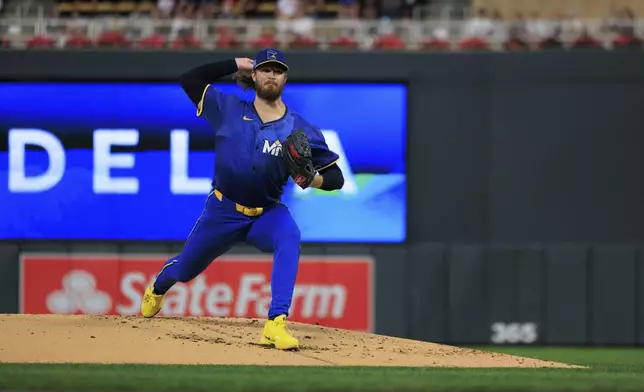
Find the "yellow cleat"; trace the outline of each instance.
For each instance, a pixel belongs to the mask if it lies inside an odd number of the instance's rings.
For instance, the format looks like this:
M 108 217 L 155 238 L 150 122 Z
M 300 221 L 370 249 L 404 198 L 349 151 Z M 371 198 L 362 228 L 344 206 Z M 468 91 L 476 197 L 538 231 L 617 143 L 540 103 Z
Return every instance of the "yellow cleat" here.
M 153 286 L 155 285 L 150 285 L 145 291 L 141 305 L 141 313 L 144 317 L 149 318 L 155 316 L 162 308 L 164 295 L 157 295 L 153 293 Z
M 286 326 L 286 315 L 281 315 L 272 320 L 268 320 L 265 324 L 260 342 L 263 345 L 270 345 L 281 350 L 286 350 L 299 349 L 299 341 L 291 335 Z

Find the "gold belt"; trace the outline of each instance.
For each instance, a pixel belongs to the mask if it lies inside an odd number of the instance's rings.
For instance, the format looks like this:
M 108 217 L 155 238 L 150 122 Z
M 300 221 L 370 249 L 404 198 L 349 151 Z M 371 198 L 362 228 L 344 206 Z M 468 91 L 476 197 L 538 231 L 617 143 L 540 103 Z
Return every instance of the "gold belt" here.
M 237 203 L 235 203 L 236 210 L 241 213 L 247 216 L 252 217 L 258 216 L 262 214 L 263 212 L 263 208 L 261 207 L 247 207 Z M 223 197 L 222 193 L 219 190 L 215 189 L 214 191 L 215 195 L 218 199 L 218 200 L 222 201 Z

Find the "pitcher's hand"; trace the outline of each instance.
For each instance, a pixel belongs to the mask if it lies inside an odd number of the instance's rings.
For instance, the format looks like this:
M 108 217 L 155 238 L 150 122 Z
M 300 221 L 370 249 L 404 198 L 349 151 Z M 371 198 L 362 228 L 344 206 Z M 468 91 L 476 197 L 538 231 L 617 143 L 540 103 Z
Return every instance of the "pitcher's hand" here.
M 252 71 L 253 67 L 253 60 L 249 58 L 235 58 L 236 63 L 239 70 L 241 70 Z

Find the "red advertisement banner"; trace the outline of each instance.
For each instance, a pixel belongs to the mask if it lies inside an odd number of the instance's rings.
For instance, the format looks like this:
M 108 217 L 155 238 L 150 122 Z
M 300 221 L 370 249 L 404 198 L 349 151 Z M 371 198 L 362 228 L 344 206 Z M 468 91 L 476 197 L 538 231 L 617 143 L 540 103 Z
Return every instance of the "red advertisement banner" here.
M 35 314 L 73 314 L 138 315 L 143 292 L 152 281 L 165 260 L 172 256 L 162 255 L 115 254 L 22 254 L 21 262 L 20 312 Z M 301 260 L 289 320 L 338 328 L 373 332 L 374 306 L 374 263 L 371 257 L 303 256 Z M 266 318 L 271 297 L 270 281 L 272 266 L 272 256 L 222 256 L 215 261 L 200 275 L 188 283 L 178 283 L 167 293 L 164 306 L 159 316 L 192 316 Z

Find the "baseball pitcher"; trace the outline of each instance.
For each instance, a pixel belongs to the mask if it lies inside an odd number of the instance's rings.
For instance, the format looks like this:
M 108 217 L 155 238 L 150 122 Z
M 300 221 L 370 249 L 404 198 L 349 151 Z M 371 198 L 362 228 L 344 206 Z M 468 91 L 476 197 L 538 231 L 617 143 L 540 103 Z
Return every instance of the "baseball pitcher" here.
M 299 341 L 287 330 L 286 321 L 294 292 L 300 253 L 300 231 L 286 206 L 279 201 L 289 178 L 302 188 L 312 187 L 328 191 L 341 189 L 344 183 L 343 175 L 336 163 L 339 156 L 329 149 L 320 130 L 283 103 L 281 95 L 287 79 L 288 67 L 283 53 L 275 49 L 266 49 L 258 52 L 254 61 L 248 58 L 238 58 L 201 65 L 181 75 L 180 82 L 187 95 L 197 107 L 197 115 L 209 122 L 215 134 L 215 169 L 211 192 L 206 199 L 204 208 L 188 237 L 180 254 L 166 261 L 151 286 L 146 289 L 141 306 L 141 312 L 144 317 L 153 317 L 162 309 L 164 296 L 176 282 L 189 282 L 208 267 L 211 262 L 229 250 L 235 243 L 246 242 L 265 252 L 272 252 L 274 256 L 271 283 L 272 299 L 260 343 L 284 350 L 299 348 Z M 231 73 L 243 89 L 250 88 L 256 92 L 256 98 L 251 102 L 218 91 L 210 84 Z

